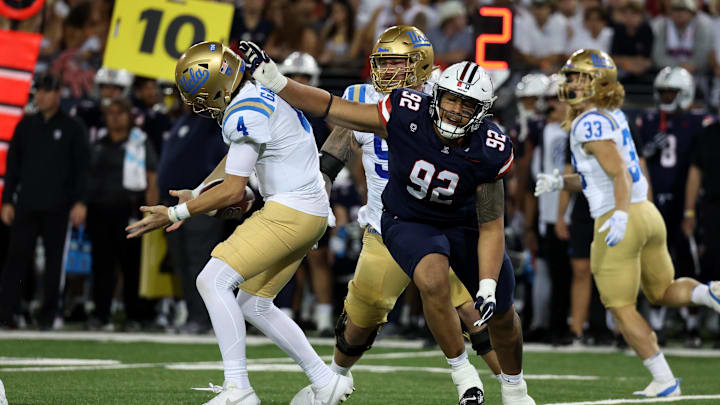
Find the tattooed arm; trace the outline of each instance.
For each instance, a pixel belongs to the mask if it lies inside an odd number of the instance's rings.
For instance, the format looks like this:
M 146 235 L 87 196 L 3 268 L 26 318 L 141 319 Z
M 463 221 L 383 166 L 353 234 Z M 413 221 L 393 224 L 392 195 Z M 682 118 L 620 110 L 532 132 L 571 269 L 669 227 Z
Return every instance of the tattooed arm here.
M 339 164 L 346 165 L 352 156 L 353 150 L 361 147 L 354 135 L 352 130 L 338 126 L 335 126 L 331 133 L 324 143 L 321 148 L 321 169 L 325 183 L 326 189 L 329 196 L 334 177 L 337 173 L 331 176 L 328 172 L 338 171 L 343 167 Z
M 504 223 L 504 188 L 503 179 L 491 183 L 481 184 L 476 191 L 476 208 L 479 226 L 478 252 L 479 268 L 479 280 L 490 278 L 497 281 L 504 256 L 505 246 Z

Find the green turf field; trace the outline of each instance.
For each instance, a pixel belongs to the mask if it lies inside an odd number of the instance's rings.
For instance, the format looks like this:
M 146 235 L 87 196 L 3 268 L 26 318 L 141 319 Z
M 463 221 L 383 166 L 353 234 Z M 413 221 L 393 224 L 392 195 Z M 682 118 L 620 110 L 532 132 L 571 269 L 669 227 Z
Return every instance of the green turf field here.
M 9 405 L 149 404 L 201 404 L 212 397 L 212 392 L 194 391 L 190 387 L 207 387 L 208 383 L 222 384 L 223 377 L 218 349 L 210 337 L 204 337 L 197 343 L 123 342 L 92 340 L 46 340 L 39 334 L 16 340 L 7 335 L 0 336 L 0 379 L 5 383 Z M 627 401 L 595 402 L 610 399 L 630 399 L 632 390 L 642 389 L 649 381 L 649 375 L 639 360 L 625 353 L 610 350 L 606 353 L 572 353 L 551 351 L 538 347 L 525 354 L 525 370 L 531 394 L 539 404 L 569 403 L 608 404 L 636 403 Z M 455 389 L 451 381 L 445 360 L 438 350 L 375 347 L 353 372 L 356 390 L 346 404 L 457 404 Z M 307 384 L 307 380 L 298 367 L 273 345 L 260 343 L 248 347 L 250 380 L 264 405 L 287 404 L 295 392 Z M 720 404 L 720 352 L 707 350 L 698 353 L 704 357 L 668 355 L 668 359 L 676 375 L 683 378 L 682 391 L 686 396 L 714 396 L 666 403 L 697 405 Z M 471 356 L 485 382 L 486 404 L 501 404 L 499 386 L 478 357 Z M 314 345 L 319 353 L 329 359 L 332 348 L 327 342 Z

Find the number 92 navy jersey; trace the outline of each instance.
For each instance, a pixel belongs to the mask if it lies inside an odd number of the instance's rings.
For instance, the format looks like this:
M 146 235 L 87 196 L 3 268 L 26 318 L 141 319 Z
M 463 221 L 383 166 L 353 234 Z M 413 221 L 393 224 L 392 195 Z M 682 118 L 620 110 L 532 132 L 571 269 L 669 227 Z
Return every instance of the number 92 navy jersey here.
M 386 126 L 389 149 L 389 181 L 382 195 L 385 211 L 404 220 L 427 223 L 439 226 L 473 226 L 477 224 L 475 204 L 476 190 L 480 184 L 494 182 L 509 172 L 513 162 L 513 147 L 509 137 L 504 134 L 498 126 L 486 119 L 477 130 L 464 136 L 460 146 L 447 146 L 435 131 L 429 111 L 432 96 L 407 89 L 396 89 L 378 103 L 379 112 Z

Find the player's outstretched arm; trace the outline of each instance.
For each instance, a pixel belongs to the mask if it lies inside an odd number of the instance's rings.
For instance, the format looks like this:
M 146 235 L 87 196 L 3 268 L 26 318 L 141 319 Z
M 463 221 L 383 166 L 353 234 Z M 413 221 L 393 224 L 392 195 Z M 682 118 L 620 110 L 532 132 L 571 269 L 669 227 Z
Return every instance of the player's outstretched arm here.
M 500 271 L 504 257 L 505 244 L 504 225 L 504 188 L 503 179 L 491 183 L 483 184 L 478 187 L 476 193 L 476 208 L 479 225 L 478 252 L 479 276 L 480 280 L 476 303 L 476 308 L 481 312 L 481 319 L 477 324 L 482 324 L 488 321 L 494 313 L 496 301 L 495 292 Z
M 385 126 L 375 105 L 347 101 L 332 95 L 327 91 L 310 86 L 304 85 L 287 78 L 280 73 L 275 64 L 260 47 L 250 41 L 240 41 L 239 48 L 248 63 L 248 69 L 255 79 L 281 97 L 292 106 L 318 117 L 327 118 L 330 122 L 351 129 L 368 132 L 374 132 L 381 136 L 385 133 Z
M 337 175 L 348 162 L 352 155 L 353 149 L 360 148 L 361 146 L 353 134 L 352 130 L 338 126 L 336 126 L 324 143 L 321 148 L 320 159 L 320 169 L 322 173 L 328 195 L 330 195 L 332 185 Z

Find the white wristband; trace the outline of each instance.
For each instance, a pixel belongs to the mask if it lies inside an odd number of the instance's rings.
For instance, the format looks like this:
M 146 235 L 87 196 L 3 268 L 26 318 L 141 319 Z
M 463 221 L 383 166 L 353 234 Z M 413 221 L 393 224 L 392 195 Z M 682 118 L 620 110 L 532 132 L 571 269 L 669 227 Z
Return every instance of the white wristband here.
M 191 217 L 186 203 L 181 203 L 183 204 L 176 205 L 168 208 L 168 216 L 171 222 L 175 223 L 186 219 Z
M 281 74 L 280 74 L 269 83 L 266 87 L 276 94 L 283 90 L 286 85 L 287 85 L 288 81 L 287 77 Z
M 490 278 L 486 278 L 479 281 L 479 287 L 477 297 L 483 296 L 487 296 L 489 294 L 494 294 L 497 284 L 496 280 Z

